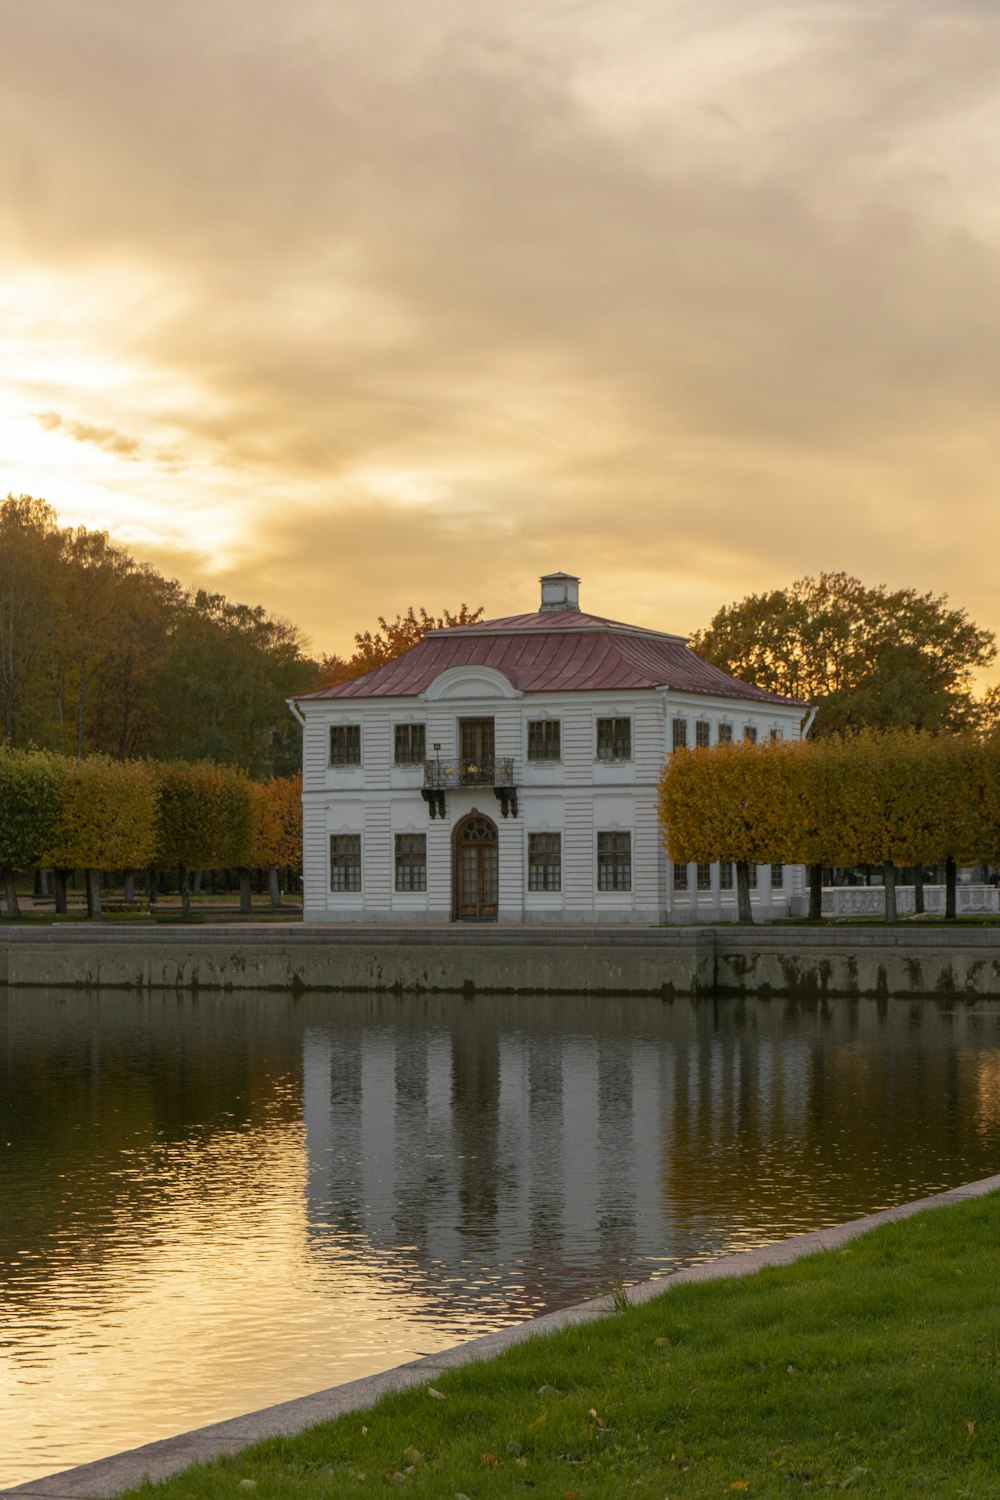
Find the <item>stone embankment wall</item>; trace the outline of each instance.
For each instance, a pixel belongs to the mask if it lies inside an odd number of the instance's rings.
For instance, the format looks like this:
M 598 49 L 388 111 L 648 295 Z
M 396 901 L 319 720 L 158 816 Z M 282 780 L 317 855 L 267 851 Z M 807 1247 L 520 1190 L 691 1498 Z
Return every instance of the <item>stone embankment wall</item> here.
M 321 991 L 487 994 L 600 994 L 816 996 L 1000 997 L 1000 929 L 827 929 L 807 927 L 529 930 L 502 927 L 421 929 L 206 928 L 196 933 L 182 929 L 108 926 L 10 929 L 0 934 L 0 985 L 121 989 Z

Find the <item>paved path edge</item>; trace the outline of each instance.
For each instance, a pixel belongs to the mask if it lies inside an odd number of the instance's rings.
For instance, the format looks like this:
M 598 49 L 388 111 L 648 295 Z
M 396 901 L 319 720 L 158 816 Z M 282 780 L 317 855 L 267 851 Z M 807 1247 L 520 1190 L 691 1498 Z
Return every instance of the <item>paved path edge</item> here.
M 149 1444 L 0 1491 L 0 1496 L 36 1497 L 40 1500 L 105 1500 L 143 1482 L 165 1479 L 191 1466 L 240 1451 L 270 1436 L 289 1436 L 348 1412 L 369 1408 L 384 1394 L 431 1382 L 434 1376 L 459 1366 L 484 1360 L 526 1339 L 596 1319 L 613 1311 L 613 1298 L 605 1296 L 521 1323 L 379 1373 Z M 878 1226 L 910 1217 L 919 1212 L 1000 1190 L 999 1174 L 846 1222 L 682 1269 L 628 1288 L 629 1302 L 639 1305 L 679 1284 L 746 1275 L 764 1267 L 788 1264 L 804 1256 L 837 1247 Z

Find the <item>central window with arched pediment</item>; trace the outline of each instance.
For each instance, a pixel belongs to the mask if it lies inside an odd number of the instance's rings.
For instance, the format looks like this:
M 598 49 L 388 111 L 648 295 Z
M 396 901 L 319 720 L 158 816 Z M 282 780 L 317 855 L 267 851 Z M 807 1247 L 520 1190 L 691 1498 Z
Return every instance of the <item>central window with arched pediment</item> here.
M 489 818 L 475 810 L 456 826 L 453 837 L 453 915 L 457 921 L 496 921 L 498 909 L 498 845 L 496 824 Z

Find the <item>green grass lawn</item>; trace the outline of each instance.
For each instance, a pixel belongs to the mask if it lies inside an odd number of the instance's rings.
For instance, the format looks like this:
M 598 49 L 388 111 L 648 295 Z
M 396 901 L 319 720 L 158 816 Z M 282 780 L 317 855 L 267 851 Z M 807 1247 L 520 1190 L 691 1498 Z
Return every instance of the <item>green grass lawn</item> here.
M 566 1333 L 529 1340 L 494 1360 L 434 1378 L 433 1389 L 419 1387 L 291 1439 L 271 1439 L 237 1456 L 189 1471 L 155 1488 L 171 1500 L 217 1497 L 358 1497 L 394 1492 L 447 1500 L 534 1496 L 564 1500 L 633 1497 L 783 1496 L 844 1491 L 877 1496 L 1000 1497 L 1000 1194 L 927 1212 L 874 1232 L 843 1248 L 741 1279 L 674 1287 L 662 1297 Z

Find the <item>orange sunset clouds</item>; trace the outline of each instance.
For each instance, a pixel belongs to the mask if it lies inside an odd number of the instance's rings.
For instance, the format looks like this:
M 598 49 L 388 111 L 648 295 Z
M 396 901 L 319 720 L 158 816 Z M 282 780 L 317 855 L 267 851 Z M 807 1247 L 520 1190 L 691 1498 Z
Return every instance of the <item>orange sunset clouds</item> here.
M 165 572 L 265 606 L 303 626 L 317 651 L 339 650 L 379 613 L 468 602 L 497 615 L 535 606 L 537 574 L 561 567 L 584 575 L 583 607 L 678 632 L 704 625 L 718 605 L 819 569 L 844 569 L 874 583 L 946 592 L 981 625 L 1000 631 L 994 576 L 1000 529 L 996 484 L 1000 398 L 1000 10 L 982 0 L 698 0 L 514 0 L 500 7 L 450 0 L 284 0 L 0 0 L 0 490 L 43 495 L 66 522 L 102 527 Z

